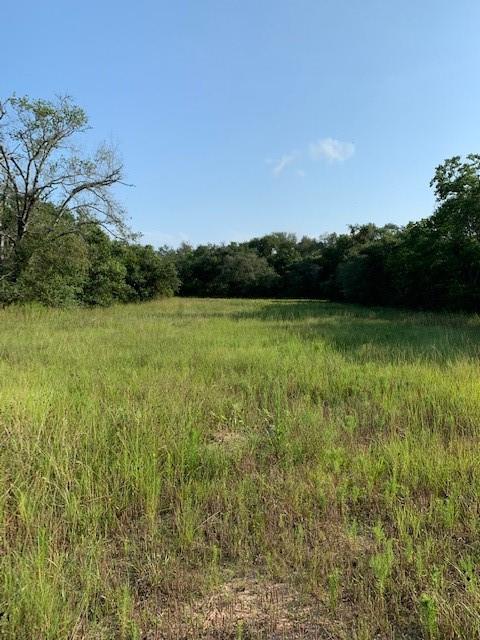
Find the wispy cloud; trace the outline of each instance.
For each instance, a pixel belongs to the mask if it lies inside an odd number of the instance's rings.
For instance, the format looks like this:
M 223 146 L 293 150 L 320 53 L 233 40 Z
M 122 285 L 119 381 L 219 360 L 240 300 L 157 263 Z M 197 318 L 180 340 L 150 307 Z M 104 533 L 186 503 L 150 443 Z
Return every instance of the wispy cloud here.
M 327 137 L 314 142 L 310 143 L 309 147 L 310 157 L 314 160 L 324 159 L 330 162 L 342 162 L 352 157 L 355 152 L 355 147 L 354 143 L 341 141 L 333 138 Z
M 355 151 L 355 146 L 352 142 L 342 141 L 331 137 L 327 137 L 311 142 L 302 150 L 292 151 L 281 156 L 277 159 L 268 158 L 265 162 L 271 166 L 271 173 L 274 178 L 278 177 L 294 165 L 294 175 L 300 178 L 304 178 L 307 172 L 299 164 L 303 166 L 306 160 L 314 161 L 325 160 L 330 163 L 338 163 L 346 161 L 354 155 Z
M 280 176 L 286 168 L 294 162 L 296 158 L 297 154 L 296 152 L 290 152 L 292 153 L 282 155 L 279 160 L 271 161 L 273 160 L 266 161 L 270 164 L 272 164 L 272 175 L 276 177 Z

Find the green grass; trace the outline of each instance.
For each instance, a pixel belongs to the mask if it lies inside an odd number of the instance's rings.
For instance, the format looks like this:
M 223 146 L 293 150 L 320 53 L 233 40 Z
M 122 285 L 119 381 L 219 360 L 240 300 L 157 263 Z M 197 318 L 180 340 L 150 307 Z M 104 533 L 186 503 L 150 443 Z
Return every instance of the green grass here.
M 180 614 L 164 616 L 206 593 L 217 593 L 229 580 L 256 577 L 263 584 L 288 584 L 309 610 L 322 638 L 471 638 L 480 637 L 480 318 L 378 310 L 316 302 L 171 299 L 148 304 L 96 310 L 49 310 L 38 308 L 9 308 L 0 313 L 0 638 L 36 640 L 191 637 L 174 630 Z M 261 631 L 244 620 L 232 637 L 260 637 Z

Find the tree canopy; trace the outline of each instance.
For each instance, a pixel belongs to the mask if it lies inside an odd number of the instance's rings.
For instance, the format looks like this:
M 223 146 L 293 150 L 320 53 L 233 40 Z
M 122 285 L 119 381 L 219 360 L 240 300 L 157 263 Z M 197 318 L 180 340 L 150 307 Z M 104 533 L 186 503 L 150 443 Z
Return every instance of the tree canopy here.
M 431 216 L 402 227 L 389 224 L 380 227 L 371 223 L 351 226 L 347 233 L 298 238 L 292 233 L 275 232 L 240 243 L 192 246 L 184 244 L 177 250 L 140 245 L 127 227 L 125 213 L 114 197 L 112 187 L 124 183 L 122 162 L 113 148 L 101 143 L 90 156 L 79 152 L 78 140 L 88 128 L 87 114 L 67 96 L 49 101 L 14 96 L 0 103 L 0 303 L 35 301 L 50 305 L 107 305 L 116 301 L 133 302 L 176 293 L 189 296 L 325 298 L 365 304 L 394 305 L 422 308 L 480 310 L 480 155 L 454 156 L 436 167 L 431 183 L 436 197 L 436 208 Z
M 271 268 L 270 277 L 262 283 L 262 295 L 273 297 L 295 297 L 322 298 L 377 305 L 396 305 L 420 308 L 480 310 L 480 155 L 471 154 L 464 160 L 457 156 L 447 160 L 436 168 L 432 183 L 437 201 L 435 212 L 429 217 L 402 227 L 390 224 L 379 227 L 371 223 L 351 226 L 348 233 L 326 235 L 317 239 L 304 237 L 299 240 L 292 234 L 275 233 L 240 244 L 235 243 L 225 246 L 205 245 L 195 249 L 183 247 L 176 252 L 176 262 L 181 282 L 180 294 L 187 295 L 259 296 L 257 285 L 249 284 L 251 268 L 243 268 L 233 284 L 224 280 L 225 264 L 242 254 L 248 264 L 252 262 L 252 252 Z
M 80 304 L 109 304 L 115 300 L 130 301 L 174 293 L 179 286 L 174 265 L 164 253 L 132 242 L 133 236 L 125 223 L 125 213 L 114 197 L 112 187 L 123 182 L 123 166 L 114 148 L 101 143 L 91 155 L 79 153 L 78 138 L 89 128 L 86 113 L 68 97 L 60 97 L 55 102 L 14 96 L 0 103 L 0 303 L 35 300 L 49 305 Z

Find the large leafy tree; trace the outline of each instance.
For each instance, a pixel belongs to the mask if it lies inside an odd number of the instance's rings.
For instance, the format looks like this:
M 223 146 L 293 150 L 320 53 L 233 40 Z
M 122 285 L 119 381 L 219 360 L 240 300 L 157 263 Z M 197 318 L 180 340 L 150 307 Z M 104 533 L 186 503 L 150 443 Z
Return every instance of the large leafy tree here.
M 446 160 L 436 168 L 431 184 L 434 188 L 437 201 L 437 207 L 431 223 L 446 236 L 454 238 L 473 238 L 480 241 L 480 154 L 469 154 L 464 161 L 459 155 Z
M 23 242 L 34 229 L 40 229 L 35 223 L 44 202 L 53 205 L 55 213 L 41 229 L 41 236 L 44 241 L 54 242 L 67 234 L 79 233 L 85 225 L 97 224 L 115 233 L 126 234 L 123 211 L 112 196 L 111 187 L 122 181 L 122 165 L 113 148 L 102 143 L 90 157 L 81 154 L 76 147 L 76 138 L 88 128 L 87 115 L 67 97 L 61 97 L 54 101 L 34 100 L 27 97 L 12 97 L 0 103 L 0 276 L 17 278 L 19 274 L 18 256 Z
M 437 207 L 429 223 L 435 234 L 435 242 L 438 248 L 436 261 L 444 264 L 443 274 L 440 281 L 443 295 L 440 306 L 458 307 L 478 309 L 480 302 L 480 154 L 469 154 L 464 160 L 459 156 L 452 157 L 437 167 L 431 184 L 434 188 L 437 201 Z

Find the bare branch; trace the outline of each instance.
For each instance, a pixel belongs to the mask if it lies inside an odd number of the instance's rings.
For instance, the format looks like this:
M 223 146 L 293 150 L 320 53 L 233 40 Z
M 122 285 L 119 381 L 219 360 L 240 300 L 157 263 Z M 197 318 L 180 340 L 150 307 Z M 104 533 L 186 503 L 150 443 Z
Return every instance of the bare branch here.
M 113 149 L 102 144 L 90 158 L 80 155 L 73 145 L 74 137 L 88 128 L 86 114 L 67 97 L 60 97 L 54 102 L 13 96 L 0 104 L 0 241 L 14 250 L 28 232 L 40 204 L 50 202 L 56 209 L 53 227 L 68 213 L 74 219 L 79 214 L 89 219 L 89 224 L 98 224 L 107 228 L 109 232 L 124 237 L 127 231 L 122 210 L 111 194 L 111 187 L 116 184 L 126 184 L 123 180 L 123 168 Z

